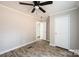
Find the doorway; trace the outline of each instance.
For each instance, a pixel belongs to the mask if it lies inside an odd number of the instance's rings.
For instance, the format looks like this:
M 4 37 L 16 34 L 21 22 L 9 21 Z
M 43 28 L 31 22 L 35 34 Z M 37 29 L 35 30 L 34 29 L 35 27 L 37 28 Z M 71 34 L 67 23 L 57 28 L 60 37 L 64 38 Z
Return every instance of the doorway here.
M 45 21 L 43 22 L 40 21 L 36 22 L 36 40 L 41 40 L 39 39 L 46 40 L 46 22 Z

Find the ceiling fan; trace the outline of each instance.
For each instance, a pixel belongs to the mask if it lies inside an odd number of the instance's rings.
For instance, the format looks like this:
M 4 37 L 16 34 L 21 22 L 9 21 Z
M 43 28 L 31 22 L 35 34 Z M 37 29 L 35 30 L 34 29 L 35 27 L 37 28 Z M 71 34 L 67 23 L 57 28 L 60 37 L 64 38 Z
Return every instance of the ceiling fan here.
M 40 9 L 43 13 L 47 12 L 41 7 L 40 6 L 48 5 L 53 3 L 53 1 L 48 1 L 40 3 L 40 1 L 33 1 L 33 4 L 21 2 L 19 2 L 19 4 L 26 5 L 33 6 L 33 8 L 31 12 L 31 13 L 35 13 L 33 12 L 37 9 Z

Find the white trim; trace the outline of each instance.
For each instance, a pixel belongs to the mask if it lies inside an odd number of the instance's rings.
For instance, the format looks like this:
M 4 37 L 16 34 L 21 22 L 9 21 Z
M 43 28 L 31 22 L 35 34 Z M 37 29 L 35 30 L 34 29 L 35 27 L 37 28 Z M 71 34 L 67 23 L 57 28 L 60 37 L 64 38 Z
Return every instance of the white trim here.
M 62 14 L 60 13 L 65 13 L 78 9 L 78 7 L 73 8 L 69 9 L 68 9 L 58 12 L 57 12 L 53 15 Z
M 25 16 L 30 16 L 34 18 L 38 18 L 36 17 L 35 17 L 27 13 L 27 14 L 15 9 L 4 5 L 2 4 L 0 4 L 0 6 L 8 9 L 13 11 L 17 13 L 19 13 Z
M 22 45 L 15 47 L 5 51 L 1 52 L 0 51 L 0 55 L 8 52 L 14 50 L 18 48 L 20 48 L 27 45 L 37 41 L 38 41 L 40 40 L 36 40 L 32 41 L 28 43 L 26 43 Z
M 50 46 L 57 46 L 55 44 L 51 44 L 50 42 Z
M 57 46 L 55 44 L 51 44 L 50 42 L 50 46 Z
M 70 49 L 69 50 L 69 51 L 74 52 L 74 50 Z

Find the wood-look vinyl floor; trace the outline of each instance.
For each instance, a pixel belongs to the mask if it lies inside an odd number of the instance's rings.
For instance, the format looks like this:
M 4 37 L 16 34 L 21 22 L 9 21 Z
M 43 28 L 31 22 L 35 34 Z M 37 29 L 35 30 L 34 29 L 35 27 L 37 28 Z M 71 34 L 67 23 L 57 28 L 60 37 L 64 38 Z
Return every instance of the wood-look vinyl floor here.
M 38 41 L 28 45 L 22 47 L 14 50 L 1 55 L 0 56 L 1 57 L 78 57 L 78 55 L 71 52 L 67 50 L 61 48 L 49 46 L 49 42 L 44 40 L 39 40 L 41 41 Z

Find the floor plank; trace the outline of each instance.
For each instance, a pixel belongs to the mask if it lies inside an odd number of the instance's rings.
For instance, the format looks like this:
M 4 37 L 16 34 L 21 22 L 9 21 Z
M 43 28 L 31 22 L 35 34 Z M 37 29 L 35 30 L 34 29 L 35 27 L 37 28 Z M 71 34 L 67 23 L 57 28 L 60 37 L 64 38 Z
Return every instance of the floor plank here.
M 49 42 L 44 40 L 40 40 L 40 41 L 35 42 L 26 46 L 16 49 L 7 53 L 0 55 L 0 57 L 78 57 L 78 55 L 71 52 L 67 50 L 59 48 L 60 47 L 55 47 L 49 46 Z

